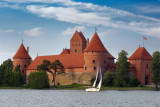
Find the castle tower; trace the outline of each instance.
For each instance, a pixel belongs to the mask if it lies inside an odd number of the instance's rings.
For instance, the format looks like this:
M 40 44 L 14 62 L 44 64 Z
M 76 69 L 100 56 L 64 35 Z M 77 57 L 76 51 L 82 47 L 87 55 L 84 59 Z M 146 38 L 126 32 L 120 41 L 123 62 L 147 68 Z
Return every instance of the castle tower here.
M 79 32 L 76 30 L 73 36 L 70 41 L 70 51 L 71 55 L 73 53 L 83 53 L 85 48 L 86 48 L 87 42 L 83 34 L 81 33 L 83 32 Z
M 96 32 L 95 33 L 87 47 L 84 51 L 84 68 L 86 72 L 96 72 L 97 70 L 97 64 L 100 64 L 102 72 L 104 73 L 107 69 L 106 66 L 107 68 L 106 64 L 107 66 L 107 51 L 100 39 Z
M 29 65 L 31 62 L 31 58 L 28 53 L 29 49 L 29 47 L 27 47 L 27 51 L 25 48 L 23 44 L 24 43 L 22 43 L 19 48 L 15 55 L 13 57 L 13 68 L 14 70 L 16 66 L 19 65 L 20 66 L 20 70 L 23 76 L 25 77 L 26 75 L 26 69 Z
M 135 75 L 140 82 L 141 80 L 141 84 L 143 85 L 147 84 L 151 84 L 151 66 L 152 58 L 150 54 L 148 52 L 144 47 L 140 47 L 128 58 L 130 59 L 128 59 L 130 63 L 136 67 Z

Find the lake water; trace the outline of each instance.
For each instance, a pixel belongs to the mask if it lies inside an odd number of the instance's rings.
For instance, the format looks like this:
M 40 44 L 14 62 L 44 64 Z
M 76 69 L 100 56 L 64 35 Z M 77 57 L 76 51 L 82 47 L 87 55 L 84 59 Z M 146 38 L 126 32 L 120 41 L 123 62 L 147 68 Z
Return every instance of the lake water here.
M 86 92 L 83 90 L 34 90 L 18 89 L 20 90 L 14 89 L 0 89 L 0 107 L 160 107 L 160 91 L 111 91 L 105 90 L 107 91 L 93 92 Z

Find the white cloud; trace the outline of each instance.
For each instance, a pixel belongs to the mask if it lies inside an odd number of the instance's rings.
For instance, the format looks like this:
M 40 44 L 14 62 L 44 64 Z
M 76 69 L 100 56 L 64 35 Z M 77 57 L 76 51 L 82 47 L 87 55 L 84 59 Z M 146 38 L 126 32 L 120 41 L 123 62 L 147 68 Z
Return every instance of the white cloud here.
M 49 18 L 54 19 L 58 19 L 56 20 L 63 21 L 73 23 L 79 24 L 96 25 L 100 25 L 109 20 L 109 18 L 100 16 L 100 15 L 97 14 L 99 13 L 91 12 L 83 12 L 77 9 L 70 7 L 72 8 L 58 7 L 49 7 L 43 6 L 29 5 L 31 6 L 27 6 L 27 10 L 35 14 L 37 14 L 41 17 Z
M 38 28 L 34 28 L 29 30 L 24 31 L 24 35 L 25 34 L 29 36 L 40 36 L 46 33 L 42 32 L 40 27 L 36 27 Z
M 154 5 L 147 5 L 143 6 L 137 6 L 136 8 L 142 12 L 145 13 L 160 13 L 160 6 Z
M 101 25 L 107 27 L 122 29 L 134 31 L 143 34 L 153 36 L 160 37 L 160 30 L 158 35 L 155 35 L 155 33 L 149 31 L 152 29 L 156 27 L 156 28 L 160 28 L 160 20 L 158 19 L 147 17 L 139 15 L 135 15 L 135 14 L 120 10 L 108 8 L 109 9 L 104 11 L 108 11 L 107 13 L 103 12 L 85 12 L 76 8 L 70 7 L 57 7 L 45 6 L 29 5 L 28 7 L 27 5 L 27 10 L 42 17 L 49 18 L 72 23 L 86 25 L 91 26 L 96 26 Z M 149 32 L 146 32 L 146 28 L 147 30 Z
M 64 32 L 63 30 L 62 35 L 68 36 L 73 35 L 76 30 L 80 31 L 84 31 L 85 30 L 85 26 L 77 26 L 73 28 L 67 28 Z
M 109 29 L 103 32 L 100 32 L 99 35 L 102 36 L 108 36 L 112 35 L 112 36 L 120 34 L 119 33 L 119 31 L 115 29 Z
M 45 3 L 45 5 L 32 5 L 28 4 L 26 5 L 26 9 L 30 12 L 34 14 L 36 14 L 41 17 L 53 19 L 55 19 L 59 21 L 62 21 L 76 24 L 88 26 L 101 26 L 108 27 L 111 29 L 120 29 L 133 31 L 138 33 L 150 36 L 160 37 L 160 31 L 155 29 L 160 29 L 160 19 L 145 16 L 141 15 L 137 15 L 133 13 L 126 11 L 109 7 L 105 6 L 97 5 L 90 3 L 76 2 L 72 0 L 5 0 L 5 1 L 18 3 L 22 3 L 38 2 Z M 152 8 L 154 9 L 149 9 L 153 11 L 154 10 L 159 11 L 158 9 Z M 55 5 L 55 3 L 59 3 L 59 5 Z M 51 3 L 52 5 L 52 6 L 50 5 Z
M 11 33 L 15 31 L 12 29 L 8 29 L 10 30 L 0 30 L 0 33 Z

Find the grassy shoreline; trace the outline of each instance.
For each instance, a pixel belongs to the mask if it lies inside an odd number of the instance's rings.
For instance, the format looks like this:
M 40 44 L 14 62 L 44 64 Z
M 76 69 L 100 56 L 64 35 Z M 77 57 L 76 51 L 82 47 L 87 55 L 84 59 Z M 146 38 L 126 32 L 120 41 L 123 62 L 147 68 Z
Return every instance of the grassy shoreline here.
M 84 85 L 62 85 L 58 86 L 51 86 L 50 88 L 46 88 L 43 90 L 86 90 L 84 89 L 88 88 L 92 86 Z M 142 87 L 102 87 L 101 90 L 114 90 L 125 91 L 140 90 L 149 90 L 153 91 L 156 89 L 153 87 L 148 86 L 144 86 Z M 27 87 L 21 86 L 23 87 L 0 87 L 0 89 L 32 89 Z

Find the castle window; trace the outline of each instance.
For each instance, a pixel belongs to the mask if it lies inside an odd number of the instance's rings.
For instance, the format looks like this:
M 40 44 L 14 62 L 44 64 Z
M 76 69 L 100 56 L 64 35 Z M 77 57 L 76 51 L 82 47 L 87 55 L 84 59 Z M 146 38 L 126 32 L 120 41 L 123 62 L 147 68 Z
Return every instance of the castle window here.
M 104 60 L 104 64 L 106 64 L 106 60 Z
M 147 63 L 146 68 L 148 68 L 148 64 Z
M 91 61 L 94 63 L 95 63 L 95 60 Z
M 87 70 L 87 67 L 85 67 L 85 70 Z
M 23 66 L 26 68 L 26 65 Z
M 22 73 L 24 73 L 24 70 L 22 70 Z
M 94 67 L 94 70 L 96 70 L 96 67 Z
M 75 52 L 77 52 L 77 49 L 75 49 Z

